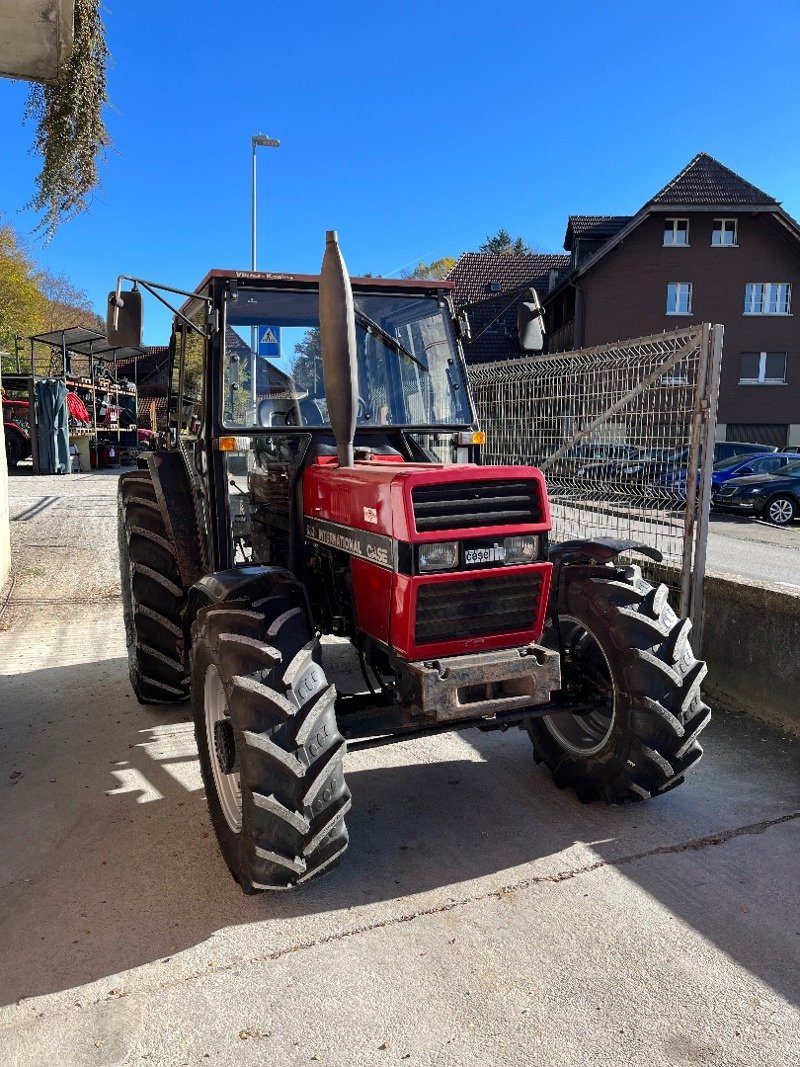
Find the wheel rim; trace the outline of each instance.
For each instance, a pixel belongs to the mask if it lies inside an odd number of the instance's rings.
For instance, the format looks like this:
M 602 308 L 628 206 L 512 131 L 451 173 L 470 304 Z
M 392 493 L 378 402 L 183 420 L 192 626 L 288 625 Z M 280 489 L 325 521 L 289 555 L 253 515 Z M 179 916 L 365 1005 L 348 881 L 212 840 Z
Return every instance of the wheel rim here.
M 596 707 L 588 712 L 577 713 L 565 712 L 541 717 L 544 725 L 561 746 L 576 755 L 589 756 L 597 753 L 604 747 L 613 728 L 616 716 L 616 692 L 609 663 L 597 638 L 582 622 L 570 616 L 559 616 L 559 622 L 566 663 L 562 664 L 565 680 L 570 687 L 570 673 L 579 680 L 575 697 L 577 703 L 596 703 Z M 555 636 L 551 631 L 549 645 L 557 648 Z
M 226 773 L 221 764 L 216 741 L 218 724 L 226 724 L 230 723 L 224 689 L 217 668 L 211 664 L 207 669 L 204 686 L 204 704 L 207 747 L 217 795 L 224 818 L 233 833 L 240 833 L 242 825 L 242 806 L 240 778 L 238 772 Z
M 787 523 L 792 519 L 793 509 L 791 502 L 786 499 L 782 498 L 772 502 L 769 507 L 769 515 L 773 522 L 783 524 Z

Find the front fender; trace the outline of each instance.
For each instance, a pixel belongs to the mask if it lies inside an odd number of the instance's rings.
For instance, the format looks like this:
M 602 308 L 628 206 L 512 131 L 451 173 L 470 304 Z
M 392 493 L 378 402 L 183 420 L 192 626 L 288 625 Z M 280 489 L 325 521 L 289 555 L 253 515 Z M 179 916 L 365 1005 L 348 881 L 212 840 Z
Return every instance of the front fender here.
M 606 568 L 616 560 L 621 553 L 628 551 L 638 552 L 656 562 L 662 562 L 663 556 L 659 550 L 640 542 L 609 538 L 598 538 L 583 540 L 573 540 L 551 545 L 548 552 L 548 557 L 553 566 L 553 570 L 550 600 L 550 611 L 553 616 L 565 609 L 563 594 L 566 582 L 565 568 L 574 573 L 574 569 L 579 568 L 583 574 L 602 568 Z
M 294 591 L 298 606 L 302 607 L 311 630 L 315 629 L 305 587 L 291 572 L 283 568 L 267 566 L 252 565 L 233 568 L 205 575 L 193 584 L 188 593 L 187 608 L 184 619 L 184 634 L 187 650 L 190 646 L 192 625 L 198 613 L 202 608 L 234 601 L 251 601 L 267 596 L 279 586 L 288 587 Z

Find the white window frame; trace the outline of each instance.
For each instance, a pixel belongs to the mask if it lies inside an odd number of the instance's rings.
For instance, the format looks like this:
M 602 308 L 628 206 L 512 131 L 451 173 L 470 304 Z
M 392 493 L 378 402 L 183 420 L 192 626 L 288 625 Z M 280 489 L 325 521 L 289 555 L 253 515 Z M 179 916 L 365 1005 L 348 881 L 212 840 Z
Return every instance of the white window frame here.
M 755 354 L 759 355 L 759 373 L 757 378 L 745 378 L 741 377 L 741 357 L 740 360 L 740 370 L 739 385 L 783 385 L 787 384 L 787 370 L 788 354 L 786 353 L 761 351 L 760 353 L 740 352 L 740 357 L 746 354 L 751 355 Z M 782 378 L 766 378 L 766 363 L 768 355 L 784 355 L 784 370 Z
M 791 282 L 747 282 L 745 288 L 744 315 L 790 316 L 791 312 Z M 772 311 L 768 309 L 773 302 L 773 296 L 775 305 L 781 304 L 783 309 Z M 778 298 L 781 289 L 785 289 L 785 299 L 780 302 Z
M 664 220 L 663 247 L 689 247 L 690 242 L 689 227 L 689 219 L 685 217 L 677 217 L 673 218 L 667 218 Z M 681 241 L 677 240 L 678 235 L 682 232 L 678 228 L 678 223 L 685 223 L 685 231 L 686 241 Z
M 720 217 L 713 220 L 711 243 L 712 247 L 738 247 L 738 218 Z M 727 233 L 732 233 L 733 241 L 725 241 L 724 238 Z M 718 232 L 723 239 L 718 241 L 714 239 Z M 718 231 L 717 224 L 721 224 Z
M 667 285 L 666 315 L 692 315 L 693 289 L 693 284 L 690 282 L 669 282 Z M 672 286 L 676 287 L 675 309 L 670 310 L 670 290 Z M 686 296 L 686 309 L 681 308 L 682 303 L 681 298 L 682 293 Z

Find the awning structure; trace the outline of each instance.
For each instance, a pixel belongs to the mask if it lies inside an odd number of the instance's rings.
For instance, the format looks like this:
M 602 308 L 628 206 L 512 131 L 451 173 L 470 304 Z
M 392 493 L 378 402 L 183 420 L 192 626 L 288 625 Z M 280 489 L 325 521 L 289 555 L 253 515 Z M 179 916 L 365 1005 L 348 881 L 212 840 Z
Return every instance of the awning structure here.
M 57 347 L 66 347 L 73 350 L 76 345 L 102 341 L 106 342 L 105 334 L 97 331 L 82 327 L 74 327 L 63 330 L 58 330 L 31 336 L 29 341 L 42 343 Z

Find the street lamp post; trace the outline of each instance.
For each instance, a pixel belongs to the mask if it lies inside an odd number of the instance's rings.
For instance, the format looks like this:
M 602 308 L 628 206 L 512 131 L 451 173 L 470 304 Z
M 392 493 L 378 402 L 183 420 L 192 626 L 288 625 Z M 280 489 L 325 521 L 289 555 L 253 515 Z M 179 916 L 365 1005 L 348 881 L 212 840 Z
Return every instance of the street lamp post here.
M 257 268 L 257 147 L 280 148 L 280 140 L 260 134 L 251 137 L 252 153 L 252 190 L 251 233 L 251 269 L 254 273 Z M 251 331 L 251 384 L 252 412 L 251 421 L 255 424 L 257 412 L 257 326 L 252 326 Z

